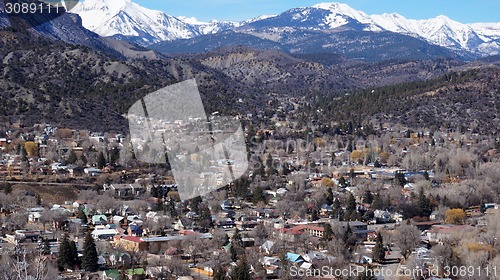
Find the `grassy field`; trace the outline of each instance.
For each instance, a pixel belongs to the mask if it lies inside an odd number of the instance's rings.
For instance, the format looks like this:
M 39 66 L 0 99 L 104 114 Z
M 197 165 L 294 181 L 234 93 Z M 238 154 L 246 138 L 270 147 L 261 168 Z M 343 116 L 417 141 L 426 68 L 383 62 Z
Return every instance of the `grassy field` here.
M 62 186 L 46 185 L 24 184 L 13 184 L 12 187 L 13 190 L 20 190 L 34 193 L 40 195 L 43 202 L 62 204 L 66 201 L 71 201 L 77 199 L 78 189 L 73 186 Z

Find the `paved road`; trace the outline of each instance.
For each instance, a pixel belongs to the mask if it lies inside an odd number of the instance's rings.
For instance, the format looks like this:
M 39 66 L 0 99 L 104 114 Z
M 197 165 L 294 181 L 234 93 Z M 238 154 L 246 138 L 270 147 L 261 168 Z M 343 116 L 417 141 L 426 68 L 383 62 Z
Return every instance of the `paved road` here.
M 36 185 L 41 185 L 60 186 L 76 186 L 95 187 L 96 185 L 97 184 L 78 183 L 77 182 L 73 183 L 63 183 L 45 182 L 25 181 L 1 181 L 11 184 L 17 184 Z
M 380 275 L 380 277 L 378 277 L 378 280 L 399 280 L 399 277 L 397 276 L 397 272 L 399 268 L 399 260 L 402 256 L 398 247 L 392 247 L 392 251 L 390 251 L 390 255 L 386 255 L 386 261 L 387 263 L 383 266 L 384 270 L 384 275 Z

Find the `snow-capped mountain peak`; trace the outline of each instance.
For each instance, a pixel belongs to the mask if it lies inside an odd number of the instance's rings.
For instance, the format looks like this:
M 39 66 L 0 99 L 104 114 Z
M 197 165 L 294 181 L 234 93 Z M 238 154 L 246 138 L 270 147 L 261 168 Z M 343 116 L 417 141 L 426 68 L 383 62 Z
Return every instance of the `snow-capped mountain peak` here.
M 339 14 L 343 15 L 348 16 L 359 21 L 363 23 L 363 21 L 367 21 L 371 22 L 368 15 L 361 11 L 356 10 L 352 8 L 346 4 L 334 2 L 330 2 L 332 3 L 322 3 L 311 6 L 314 8 L 322 9 L 331 11 L 333 13 Z
M 366 25 L 366 30 L 373 31 L 381 31 L 381 28 L 377 26 L 371 18 L 365 13 L 361 11 L 354 9 L 346 4 L 335 2 L 327 2 L 323 3 L 320 3 L 312 6 L 312 8 L 320 9 L 329 11 L 330 15 L 325 18 L 325 23 L 332 28 L 335 28 L 348 23 L 348 19 L 353 19 L 357 21 L 362 24 Z
M 133 1 L 127 0 L 91 0 L 90 2 L 89 0 L 87 5 L 93 9 L 99 8 L 100 9 L 109 11 L 111 13 L 115 13 L 115 14 L 122 10 L 124 10 L 127 6 L 134 5 Z
M 196 30 L 190 25 L 174 17 L 159 11 L 147 9 L 129 0 L 85 0 L 84 2 L 80 2 L 71 12 L 79 14 L 86 28 L 97 33 L 102 36 L 115 36 L 117 35 L 132 38 L 137 38 L 136 42 L 142 44 L 149 44 L 161 41 L 172 40 L 182 38 L 189 38 L 198 35 Z
M 425 40 L 430 43 L 458 51 L 470 52 L 482 55 L 500 54 L 500 23 L 489 23 L 463 24 L 443 15 L 430 19 L 418 20 L 408 19 L 397 13 L 386 13 L 379 15 L 368 15 L 345 4 L 336 2 L 329 2 L 321 3 L 308 7 L 297 8 L 286 11 L 278 15 L 262 16 L 240 22 L 214 20 L 209 22 L 203 22 L 191 17 L 173 17 L 162 12 L 148 9 L 137 4 L 130 0 L 87 0 L 81 2 L 71 11 L 80 15 L 86 28 L 97 33 L 102 36 L 117 36 L 144 45 L 148 45 L 161 41 L 191 38 L 205 34 L 212 34 L 231 29 L 242 32 L 252 32 L 258 34 L 257 29 L 266 29 L 269 33 L 295 29 L 327 30 L 345 27 L 374 32 L 388 31 L 408 35 Z M 264 38 L 276 38 L 275 34 L 266 34 Z
M 491 40 L 485 37 L 480 38 L 473 28 L 469 25 L 461 23 L 451 19 L 445 15 L 441 15 L 434 18 L 422 20 L 416 20 L 408 19 L 398 14 L 383 14 L 381 15 L 372 15 L 371 17 L 376 23 L 384 29 L 393 32 L 405 34 L 423 39 L 433 44 L 456 50 L 462 49 L 469 51 L 473 50 L 479 45 L 485 41 Z
M 244 23 L 233 21 L 226 21 L 212 20 L 209 22 L 205 22 L 201 21 L 194 17 L 180 16 L 177 18 L 188 24 L 192 25 L 195 30 L 201 35 L 212 34 L 241 26 Z

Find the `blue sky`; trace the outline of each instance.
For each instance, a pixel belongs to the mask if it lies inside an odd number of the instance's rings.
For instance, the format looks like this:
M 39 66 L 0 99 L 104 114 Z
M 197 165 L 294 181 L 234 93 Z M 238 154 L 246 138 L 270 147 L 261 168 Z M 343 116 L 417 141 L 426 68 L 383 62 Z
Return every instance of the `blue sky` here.
M 500 0 L 345 0 L 340 2 L 345 3 L 356 9 L 361 10 L 369 14 L 389 13 L 396 12 L 408 18 L 415 19 L 420 19 L 434 17 L 443 14 L 453 19 L 464 23 L 481 22 L 500 22 Z M 161 10 L 170 15 L 194 17 L 204 21 L 208 21 L 212 19 L 227 20 L 243 20 L 266 14 L 277 14 L 291 8 L 297 7 L 310 6 L 322 2 L 321 0 L 315 1 L 303 0 L 305 1 L 282 0 L 133 0 L 141 5 L 151 9 Z

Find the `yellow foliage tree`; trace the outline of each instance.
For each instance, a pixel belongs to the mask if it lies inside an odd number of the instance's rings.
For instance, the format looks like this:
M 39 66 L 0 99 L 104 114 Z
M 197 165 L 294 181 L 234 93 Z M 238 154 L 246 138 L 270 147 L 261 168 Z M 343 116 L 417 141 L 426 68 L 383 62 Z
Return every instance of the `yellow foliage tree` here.
M 66 128 L 62 128 L 57 130 L 56 135 L 58 137 L 65 139 L 71 138 L 73 135 L 73 131 L 70 129 Z
M 333 187 L 334 185 L 333 181 L 329 178 L 322 178 L 321 181 L 321 185 L 325 187 Z
M 481 251 L 485 251 L 489 253 L 493 253 L 494 252 L 494 248 L 489 244 L 474 242 L 470 242 L 472 243 L 467 243 L 465 244 L 466 248 L 470 251 L 477 252 Z
M 351 160 L 351 161 L 355 162 L 359 162 L 359 161 L 364 159 L 364 153 L 362 151 L 358 150 L 354 150 L 354 152 L 353 150 L 350 156 Z
M 34 143 L 36 142 L 29 141 L 25 143 L 24 146 L 26 152 L 29 157 L 33 157 L 38 156 L 38 144 Z
M 381 152 L 380 154 L 379 152 L 379 157 L 381 161 L 381 162 L 386 163 L 387 163 L 388 158 L 389 160 L 390 154 L 387 152 Z
M 326 141 L 322 138 L 315 138 L 314 140 L 314 144 L 319 147 L 324 147 L 326 145 Z
M 458 225 L 462 225 L 465 224 L 466 216 L 466 214 L 463 209 L 456 208 L 454 209 L 450 209 L 446 211 L 445 216 L 445 223 L 450 224 Z

